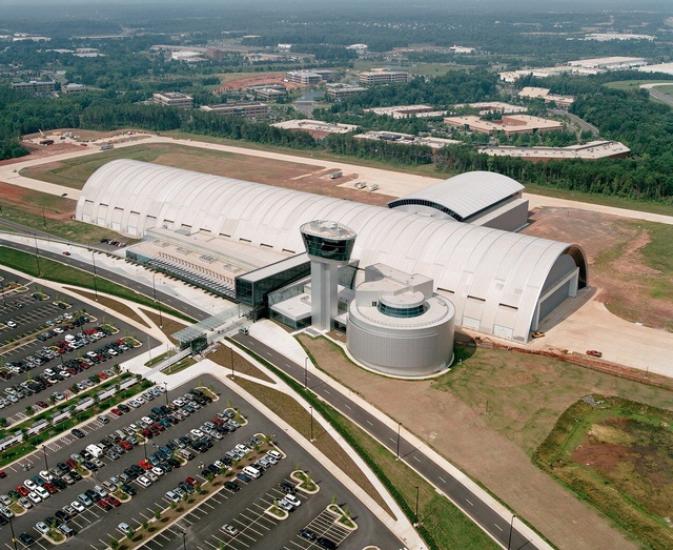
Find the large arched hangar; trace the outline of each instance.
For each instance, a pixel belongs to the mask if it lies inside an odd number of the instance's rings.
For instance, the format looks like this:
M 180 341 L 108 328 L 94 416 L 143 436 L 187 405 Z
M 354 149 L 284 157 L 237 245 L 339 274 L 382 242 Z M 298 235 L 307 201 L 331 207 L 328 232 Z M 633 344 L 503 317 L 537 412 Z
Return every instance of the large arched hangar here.
M 541 320 L 587 282 L 587 263 L 582 250 L 576 245 L 445 219 L 441 219 L 298 191 L 129 160 L 117 160 L 102 166 L 87 180 L 78 202 L 76 216 L 79 221 L 97 224 L 136 238 L 143 236 L 148 228 L 163 227 L 183 232 L 202 233 L 218 237 L 221 243 L 234 242 L 290 255 L 304 250 L 299 226 L 318 218 L 332 220 L 352 228 L 358 235 L 352 255 L 361 268 L 381 263 L 409 273 L 421 273 L 433 279 L 439 293 L 450 299 L 456 310 L 456 324 L 487 334 L 517 341 L 527 341 L 531 330 L 536 330 Z

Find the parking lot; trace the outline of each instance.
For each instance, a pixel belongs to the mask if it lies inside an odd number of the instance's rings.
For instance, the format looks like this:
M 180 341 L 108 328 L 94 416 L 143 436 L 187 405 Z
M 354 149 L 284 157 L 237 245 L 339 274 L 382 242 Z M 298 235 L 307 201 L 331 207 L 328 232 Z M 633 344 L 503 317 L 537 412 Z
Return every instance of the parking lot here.
M 0 414 L 10 425 L 28 418 L 28 406 L 35 412 L 73 396 L 76 390 L 83 391 L 99 381 L 98 376 L 104 378 L 108 376 L 113 365 L 145 351 L 147 344 L 156 345 L 155 341 L 133 327 L 97 309 L 69 296 L 61 296 L 49 289 L 36 287 L 26 280 L 0 270 L 3 290 L 15 286 L 15 290 L 3 293 L 0 303 L 0 355 L 2 362 L 0 369 Z
M 171 506 L 170 492 L 191 488 L 186 481 L 202 482 L 201 468 L 226 458 L 229 451 L 260 433 L 272 435 L 288 456 L 271 467 L 258 479 L 237 479 L 235 487 L 221 486 L 216 493 L 142 547 L 151 550 L 183 548 L 183 535 L 188 548 L 212 549 L 221 547 L 242 550 L 249 548 L 318 548 L 315 543 L 297 536 L 299 529 L 309 526 L 320 536 L 326 536 L 343 548 L 361 548 L 370 543 L 378 543 L 381 548 L 399 548 L 397 540 L 342 486 L 314 459 L 278 428 L 213 377 L 198 381 L 220 394 L 219 398 L 148 438 L 145 445 L 137 444 L 113 460 L 103 453 L 98 460 L 102 464 L 93 474 L 54 494 L 22 515 L 13 519 L 15 533 L 29 533 L 37 541 L 35 547 L 47 548 L 52 546 L 35 528 L 36 523 L 54 516 L 84 493 L 115 479 L 144 461 L 146 455 L 152 459 L 168 444 L 204 428 L 204 423 L 213 419 L 231 406 L 238 408 L 247 422 L 235 431 L 211 437 L 212 446 L 194 452 L 195 458 L 159 476 L 145 488 L 138 478 L 127 482 L 135 493 L 130 502 L 111 505 L 93 504 L 65 521 L 78 533 L 67 541 L 67 548 L 94 550 L 102 550 L 110 545 L 111 541 L 123 537 L 118 525 L 125 523 L 135 531 L 162 510 Z M 160 405 L 173 402 L 194 386 L 186 385 L 152 400 L 119 416 L 108 415 L 111 419 L 106 425 L 97 419 L 82 427 L 85 438 L 79 439 L 69 433 L 43 451 L 26 458 L 34 467 L 26 473 L 19 467 L 4 479 L 0 479 L 0 494 L 6 494 L 41 469 L 53 468 L 90 444 L 115 436 L 116 431 L 134 424 L 140 427 L 142 420 Z M 301 503 L 283 522 L 265 513 L 268 507 L 282 499 L 281 485 L 297 467 L 308 470 L 322 490 L 313 496 L 295 492 Z M 324 511 L 334 497 L 337 502 L 347 504 L 360 528 L 348 537 L 330 525 Z M 8 525 L 0 527 L 0 540 L 9 540 Z M 225 522 L 234 530 L 235 535 L 222 529 Z

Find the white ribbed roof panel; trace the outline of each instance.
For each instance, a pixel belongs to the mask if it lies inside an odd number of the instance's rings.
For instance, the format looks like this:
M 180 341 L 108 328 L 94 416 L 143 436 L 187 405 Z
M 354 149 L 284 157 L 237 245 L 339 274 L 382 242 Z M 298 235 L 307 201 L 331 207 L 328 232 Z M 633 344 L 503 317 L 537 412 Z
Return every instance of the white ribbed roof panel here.
M 130 160 L 115 160 L 101 167 L 87 181 L 77 205 L 76 219 L 114 229 L 138 238 L 151 226 L 165 224 L 174 229 L 184 226 L 229 236 L 233 239 L 300 252 L 304 250 L 299 227 L 304 223 L 319 219 L 335 221 L 352 228 L 357 234 L 352 258 L 359 260 L 362 268 L 375 263 L 384 263 L 406 272 L 423 274 L 434 279 L 436 287 L 449 293 L 457 313 L 456 321 L 462 325 L 462 313 L 468 300 L 480 302 L 480 332 L 493 333 L 499 307 L 516 310 L 510 327 L 513 339 L 526 341 L 535 309 L 550 270 L 561 254 L 571 254 L 582 273 L 586 275 L 586 262 L 580 249 L 573 245 L 444 219 L 440 219 L 272 186 L 204 174 Z M 113 221 L 112 210 L 123 211 L 120 227 Z M 139 220 L 129 223 L 130 211 L 140 212 Z
M 500 174 L 484 171 L 473 171 L 461 174 L 429 187 L 390 202 L 389 206 L 393 208 L 410 203 L 430 203 L 456 214 L 462 219 L 468 218 L 524 190 L 524 186 L 511 178 Z

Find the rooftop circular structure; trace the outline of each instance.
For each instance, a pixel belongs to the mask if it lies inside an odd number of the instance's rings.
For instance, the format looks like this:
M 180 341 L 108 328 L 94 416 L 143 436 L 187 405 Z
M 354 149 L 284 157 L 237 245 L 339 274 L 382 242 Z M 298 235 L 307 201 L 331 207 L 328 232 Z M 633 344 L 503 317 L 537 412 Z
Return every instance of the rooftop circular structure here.
M 356 234 L 354 231 L 345 225 L 334 221 L 326 220 L 316 220 L 303 224 L 299 227 L 306 250 L 309 256 L 323 260 L 345 263 L 349 261 L 354 245 Z

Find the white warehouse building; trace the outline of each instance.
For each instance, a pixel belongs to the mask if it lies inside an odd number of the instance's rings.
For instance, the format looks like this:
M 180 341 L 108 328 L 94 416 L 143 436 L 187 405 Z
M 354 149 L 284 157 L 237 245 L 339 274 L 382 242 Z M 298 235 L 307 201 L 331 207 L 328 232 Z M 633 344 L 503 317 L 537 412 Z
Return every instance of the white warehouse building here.
M 364 282 L 364 269 L 379 263 L 406 273 L 420 274 L 433 279 L 436 293 L 449 300 L 455 309 L 455 325 L 514 341 L 526 342 L 541 320 L 587 282 L 587 261 L 579 246 L 468 223 L 409 212 L 399 208 L 385 208 L 288 189 L 129 160 L 115 160 L 101 167 L 86 182 L 77 205 L 76 219 L 105 227 L 132 237 L 143 237 L 149 228 L 165 228 L 185 234 L 208 235 L 219 246 L 245 247 L 291 259 L 304 251 L 300 225 L 315 220 L 331 220 L 351 228 L 358 234 L 350 259 L 357 268 L 354 284 Z M 466 186 L 464 193 L 480 193 L 477 186 Z

